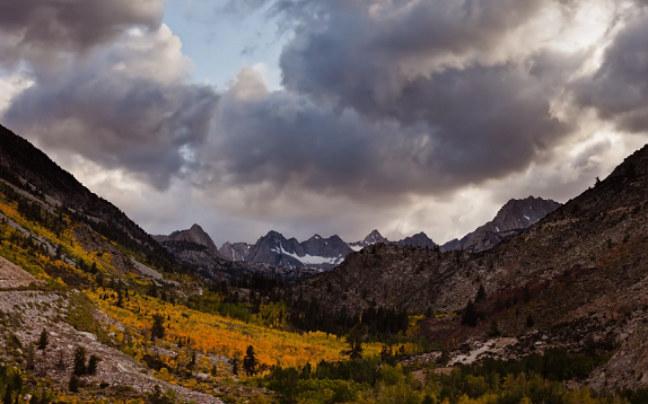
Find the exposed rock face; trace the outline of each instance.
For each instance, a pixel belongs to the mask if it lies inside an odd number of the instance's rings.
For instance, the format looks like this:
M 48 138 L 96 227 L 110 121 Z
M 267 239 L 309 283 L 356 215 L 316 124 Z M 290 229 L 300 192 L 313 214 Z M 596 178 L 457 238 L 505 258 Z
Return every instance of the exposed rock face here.
M 0 290 L 6 289 L 21 288 L 27 287 L 36 282 L 35 278 L 18 266 L 0 256 Z
M 539 347 L 557 346 L 576 351 L 596 347 L 613 353 L 608 363 L 594 373 L 590 381 L 595 386 L 635 388 L 648 386 L 648 299 L 648 145 L 628 158 L 607 178 L 528 228 L 491 249 L 478 253 L 463 251 L 444 252 L 387 244 L 376 245 L 350 255 L 338 268 L 305 281 L 293 293 L 305 300 L 317 302 L 321 309 L 333 314 L 344 308 L 347 313 L 356 313 L 372 305 L 402 309 L 415 313 L 462 310 L 476 295 L 481 284 L 487 295 L 476 307 L 481 319 L 475 328 L 460 325 L 460 316 L 428 320 L 427 327 L 432 339 L 454 341 L 459 344 L 472 338 L 484 338 L 492 321 L 506 335 L 530 342 L 523 352 L 532 352 Z
M 405 238 L 399 241 L 398 244 L 402 246 L 420 247 L 429 248 L 433 248 L 437 246 L 437 244 L 423 232 L 421 232 Z
M 209 235 L 197 224 L 193 224 L 189 229 L 176 231 L 167 236 L 155 236 L 155 239 L 161 242 L 171 241 L 192 243 L 206 248 L 213 253 L 218 253 L 218 249 Z
M 218 250 L 221 256 L 231 261 L 263 264 L 291 269 L 312 268 L 323 270 L 328 270 L 341 263 L 346 256 L 352 252 L 376 244 L 390 242 L 375 229 L 360 242 L 347 243 L 336 235 L 325 238 L 317 234 L 305 241 L 301 242 L 294 238 L 289 239 L 278 232 L 272 230 L 252 245 L 245 243 L 226 243 Z M 438 245 L 422 232 L 396 242 L 400 245 L 433 248 Z
M 16 323 L 11 333 L 0 333 L 0 358 L 16 357 L 15 349 L 9 341 L 9 335 L 14 335 L 17 340 L 26 345 L 37 341 L 42 330 L 47 330 L 49 343 L 48 347 L 49 353 L 40 355 L 35 363 L 36 371 L 48 374 L 61 389 L 67 389 L 67 381 L 72 370 L 74 346 L 82 346 L 89 354 L 98 356 L 101 360 L 96 375 L 84 376 L 85 383 L 99 390 L 99 384 L 105 385 L 97 397 L 111 403 L 122 389 L 131 389 L 143 395 L 152 392 L 157 385 L 165 390 L 175 391 L 179 400 L 198 403 L 223 403 L 218 398 L 157 379 L 151 374 L 150 370 L 135 362 L 132 358 L 115 348 L 117 341 L 113 340 L 110 346 L 102 342 L 92 333 L 80 331 L 60 319 L 65 318 L 70 306 L 68 295 L 61 292 L 49 292 L 37 288 L 21 290 L 0 290 L 0 312 Z M 58 363 L 60 357 L 65 365 L 65 369 L 60 369 Z M 103 319 L 101 315 L 96 313 L 97 317 Z M 124 327 L 117 322 L 117 327 Z
M 463 250 L 474 252 L 484 251 L 494 247 L 505 239 L 513 236 L 537 222 L 562 205 L 554 201 L 530 196 L 525 199 L 513 199 L 507 202 L 498 212 L 493 220 L 481 226 L 474 231 L 468 234 L 459 240 L 455 239 L 445 244 L 440 248 L 444 251 Z
M 222 257 L 231 261 L 238 262 L 243 262 L 247 260 L 247 257 L 252 246 L 250 244 L 242 242 L 233 242 L 235 243 L 226 242 L 218 249 L 219 253 Z
M 270 231 L 252 246 L 246 259 L 246 262 L 263 263 L 279 267 L 294 268 L 308 268 L 329 269 L 338 264 L 352 251 L 346 243 L 336 235 L 326 238 L 316 235 L 305 241 L 301 242 L 294 238 L 287 239 L 281 234 L 275 231 Z
M 48 196 L 48 203 L 66 208 L 94 230 L 109 239 L 134 250 L 138 250 L 147 257 L 148 261 L 164 268 L 170 268 L 174 265 L 173 258 L 148 234 L 132 221 L 120 210 L 109 202 L 94 194 L 54 162 L 49 157 L 26 140 L 0 125 L 0 178 L 19 187 Z
M 350 243 L 349 245 L 354 251 L 358 251 L 366 247 L 376 244 L 385 243 L 389 242 L 389 240 L 382 236 L 378 230 L 374 229 L 366 236 L 363 240 Z

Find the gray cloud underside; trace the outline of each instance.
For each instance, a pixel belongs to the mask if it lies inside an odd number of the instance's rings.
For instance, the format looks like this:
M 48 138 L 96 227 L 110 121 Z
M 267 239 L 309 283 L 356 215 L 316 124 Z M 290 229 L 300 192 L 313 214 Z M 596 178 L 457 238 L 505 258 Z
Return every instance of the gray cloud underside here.
M 79 1 L 53 0 L 49 1 L 37 0 L 20 0 L 18 1 L 3 1 L 0 5 L 0 30 L 2 34 L 0 41 L 0 62 L 13 63 L 25 58 L 45 60 L 58 58 L 57 52 L 83 52 L 98 44 L 107 42 L 129 28 L 138 27 L 153 29 L 160 25 L 164 3 L 159 0 L 109 0 L 87 0 Z
M 216 121 L 217 143 L 211 155 L 221 157 L 222 168 L 233 184 L 251 184 L 270 181 L 280 187 L 294 185 L 314 190 L 338 192 L 358 198 L 386 196 L 407 193 L 426 193 L 450 189 L 469 183 L 502 176 L 524 167 L 540 151 L 548 147 L 571 129 L 568 125 L 551 116 L 547 97 L 555 91 L 547 81 L 514 66 L 474 67 L 463 70 L 450 70 L 409 84 L 394 105 L 392 113 L 379 114 L 370 118 L 351 108 L 340 108 L 289 93 L 277 92 L 258 99 L 241 101 L 224 96 Z
M 570 124 L 559 120 L 550 112 L 550 102 L 558 92 L 567 72 L 573 70 L 574 58 L 542 52 L 514 61 L 489 64 L 470 59 L 462 66 L 416 71 L 426 64 L 434 65 L 434 59 L 452 55 L 457 57 L 496 46 L 501 38 L 533 16 L 544 1 L 422 2 L 394 2 L 386 7 L 381 18 L 370 15 L 371 2 L 347 1 L 278 2 L 276 6 L 295 23 L 295 37 L 280 57 L 286 91 L 247 102 L 229 103 L 217 121 L 222 162 L 231 184 L 249 184 L 270 181 L 279 187 L 297 186 L 315 190 L 327 190 L 370 200 L 392 194 L 439 192 L 501 176 L 523 168 L 539 153 L 549 148 L 571 129 Z
M 183 148 L 198 147 L 204 141 L 217 98 L 211 89 L 187 85 L 165 85 L 145 79 L 123 80 L 118 76 L 99 81 L 80 81 L 76 76 L 68 81 L 63 80 L 54 85 L 40 85 L 29 89 L 17 98 L 6 116 L 8 121 L 31 135 L 47 148 L 70 150 L 108 168 L 125 168 L 135 175 L 159 188 L 166 188 L 171 177 L 179 174 L 184 165 Z
M 572 73 L 580 66 L 584 56 L 506 42 L 519 29 L 535 18 L 543 6 L 561 4 L 567 19 L 574 1 L 531 0 L 435 1 L 313 1 L 275 1 L 272 10 L 294 29 L 294 37 L 282 52 L 281 65 L 285 90 L 267 93 L 259 83 L 238 83 L 259 86 L 252 95 L 241 96 L 233 90 L 218 95 L 209 87 L 190 84 L 181 72 L 158 72 L 135 66 L 142 59 L 152 59 L 163 71 L 170 63 L 158 55 L 182 51 L 169 46 L 173 38 L 161 38 L 162 44 L 143 51 L 112 44 L 126 41 L 128 28 L 141 27 L 154 39 L 160 30 L 161 2 L 99 1 L 84 0 L 46 3 L 33 0 L 0 7 L 0 33 L 14 41 L 14 54 L 0 60 L 29 62 L 36 84 L 14 100 L 5 118 L 9 124 L 45 145 L 77 153 L 108 168 L 123 168 L 163 190 L 174 177 L 189 177 L 200 186 L 244 187 L 267 183 L 276 190 L 301 189 L 370 202 L 414 194 L 437 194 L 523 170 L 571 134 L 576 124 L 553 113 L 552 102 L 564 92 Z M 646 78 L 646 22 L 644 16 L 626 27 L 606 53 L 604 65 L 593 77 L 594 85 L 570 86 L 582 105 L 594 107 L 602 117 L 615 120 L 625 129 L 645 131 Z M 34 56 L 34 52 L 73 54 L 77 58 L 51 73 L 49 60 Z M 269 5 L 267 1 L 249 0 L 243 9 Z M 508 56 L 492 56 L 505 46 Z
M 644 11 L 635 16 L 615 39 L 611 46 L 606 51 L 604 61 L 599 70 L 590 77 L 586 77 L 574 85 L 578 100 L 583 105 L 595 108 L 602 118 L 614 121 L 622 129 L 630 132 L 645 133 L 648 129 L 648 12 Z

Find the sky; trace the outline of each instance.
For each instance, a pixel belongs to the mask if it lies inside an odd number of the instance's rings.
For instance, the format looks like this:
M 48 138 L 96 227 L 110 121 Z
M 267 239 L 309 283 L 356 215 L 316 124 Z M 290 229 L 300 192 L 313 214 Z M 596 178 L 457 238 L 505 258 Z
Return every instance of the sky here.
M 272 229 L 297 238 L 337 234 L 349 241 L 360 239 L 375 227 L 392 240 L 423 230 L 438 243 L 462 236 L 493 217 L 506 200 L 534 195 L 565 202 L 588 188 L 648 140 L 648 4 L 647 0 L 232 0 L 65 0 L 25 0 L 18 2 L 0 1 L 0 122 L 37 145 L 92 190 L 114 203 L 150 233 L 161 234 L 200 223 L 217 243 L 254 240 Z

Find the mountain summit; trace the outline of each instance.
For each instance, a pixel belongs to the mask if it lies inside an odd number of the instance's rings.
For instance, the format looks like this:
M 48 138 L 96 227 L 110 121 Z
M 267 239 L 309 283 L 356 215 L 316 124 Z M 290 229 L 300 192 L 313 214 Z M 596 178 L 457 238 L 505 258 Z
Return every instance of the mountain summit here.
M 366 236 L 363 240 L 350 243 L 349 245 L 354 251 L 358 251 L 366 247 L 376 244 L 383 243 L 387 243 L 388 239 L 382 236 L 382 235 L 378 230 L 374 229 Z
M 433 248 L 437 246 L 437 244 L 423 232 L 418 233 L 413 235 L 405 238 L 399 241 L 398 244 L 402 246 L 420 247 L 429 248 Z
M 245 260 L 254 263 L 264 263 L 274 266 L 292 268 L 316 268 L 321 270 L 328 269 L 342 262 L 347 255 L 352 251 L 346 243 L 337 235 L 326 238 L 316 235 L 301 243 L 295 238 L 286 239 L 280 232 L 270 231 L 256 242 L 250 249 Z
M 156 236 L 156 239 L 161 242 L 166 241 L 187 242 L 202 246 L 213 252 L 219 251 L 210 236 L 205 232 L 201 226 L 197 224 L 193 224 L 189 229 L 176 231 L 167 236 Z
M 503 240 L 517 234 L 523 230 L 536 223 L 550 213 L 557 209 L 561 204 L 552 200 L 530 196 L 524 199 L 511 199 L 501 208 L 493 219 L 465 236 L 461 240 L 455 239 L 441 246 L 443 251 L 462 250 L 477 252 L 483 251 L 491 248 L 498 244 Z
M 308 280 L 298 288 L 300 300 L 317 302 L 316 311 L 328 313 L 334 317 L 341 313 L 358 314 L 373 307 L 382 307 L 414 313 L 463 311 L 464 317 L 430 318 L 425 326 L 432 341 L 451 335 L 456 339 L 457 347 L 473 338 L 486 338 L 494 329 L 516 342 L 509 350 L 530 353 L 539 345 L 546 349 L 566 347 L 578 352 L 596 347 L 607 352 L 609 360 L 590 375 L 589 383 L 594 386 L 645 387 L 648 383 L 642 376 L 648 368 L 648 332 L 643 324 L 648 317 L 648 188 L 648 145 L 627 159 L 604 180 L 539 220 L 543 209 L 554 209 L 558 204 L 534 198 L 507 204 L 487 227 L 510 225 L 513 229 L 523 223 L 536 221 L 532 226 L 502 241 L 499 245 L 479 253 L 464 251 L 441 252 L 432 250 L 405 248 L 392 243 L 372 246 L 349 256 L 344 263 L 332 271 Z M 471 312 L 478 315 L 467 323 L 465 314 Z M 530 216 L 522 223 L 516 215 Z

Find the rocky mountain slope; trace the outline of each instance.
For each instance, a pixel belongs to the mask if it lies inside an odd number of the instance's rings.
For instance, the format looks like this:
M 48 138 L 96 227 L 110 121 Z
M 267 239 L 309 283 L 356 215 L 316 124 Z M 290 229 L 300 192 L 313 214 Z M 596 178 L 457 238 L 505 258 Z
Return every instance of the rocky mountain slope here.
M 264 264 L 279 268 L 293 269 L 308 268 L 322 270 L 329 270 L 341 263 L 346 256 L 352 252 L 379 243 L 388 243 L 389 241 L 376 230 L 372 230 L 363 240 L 349 243 L 342 240 L 339 236 L 335 235 L 325 238 L 317 234 L 305 241 L 301 242 L 294 238 L 289 239 L 275 231 L 270 231 L 251 245 L 243 242 L 234 243 L 226 242 L 218 251 L 221 256 L 231 261 Z M 437 245 L 424 233 L 422 232 L 396 242 L 401 245 L 417 246 L 433 248 Z
M 471 338 L 486 338 L 494 326 L 501 333 L 526 341 L 526 348 L 560 346 L 575 350 L 586 349 L 587 344 L 607 350 L 612 358 L 592 376 L 591 384 L 633 388 L 648 386 L 648 330 L 644 322 L 648 317 L 647 291 L 648 277 L 648 145 L 629 157 L 606 179 L 554 211 L 527 229 L 484 252 L 453 251 L 445 252 L 387 244 L 381 244 L 351 255 L 337 269 L 306 281 L 294 293 L 303 299 L 317 302 L 321 310 L 334 315 L 341 310 L 352 313 L 371 306 L 404 309 L 412 313 L 457 312 L 461 314 L 429 320 L 427 326 L 430 337 L 435 340 L 453 341 L 458 344 Z M 474 327 L 463 325 L 461 319 L 471 301 L 479 300 L 470 310 Z M 478 298 L 480 286 L 485 290 Z
M 168 242 L 183 242 L 195 244 L 203 247 L 212 252 L 217 253 L 218 249 L 209 235 L 203 230 L 201 226 L 197 224 L 193 224 L 189 229 L 176 231 L 173 232 L 167 236 L 162 235 L 154 236 L 155 240 L 161 243 Z
M 386 243 L 390 241 L 387 238 L 383 237 L 381 233 L 378 230 L 374 229 L 362 240 L 354 242 L 349 243 L 349 246 L 355 251 L 359 251 L 364 248 L 375 244 Z
M 244 242 L 226 242 L 217 250 L 222 257 L 231 261 L 240 262 L 246 261 L 252 245 Z
M 269 264 L 273 266 L 289 268 L 315 268 L 324 270 L 329 269 L 340 263 L 352 251 L 345 242 L 336 235 L 326 238 L 316 235 L 305 241 L 301 242 L 294 238 L 287 239 L 281 234 L 275 231 L 270 231 L 252 246 L 246 258 L 246 262 Z
M 0 127 L 0 359 L 2 371 L 8 366 L 19 369 L 25 384 L 54 395 L 56 402 L 122 401 L 127 400 L 144 401 L 159 389 L 161 395 L 172 394 L 177 402 L 220 403 L 212 383 L 207 392 L 181 386 L 195 377 L 174 381 L 157 373 L 136 349 L 145 346 L 150 353 L 160 347 L 148 337 L 142 337 L 148 327 L 108 317 L 94 303 L 111 299 L 120 308 L 131 298 L 150 289 L 168 291 L 176 298 L 187 298 L 193 291 L 192 278 L 178 273 L 185 270 L 171 255 L 116 207 L 92 193 L 30 143 L 5 129 Z M 83 369 L 77 363 L 81 354 L 85 359 Z M 150 314 L 141 319 L 150 322 Z M 138 345 L 131 341 L 139 337 Z M 166 345 L 174 350 L 178 346 Z
M 491 248 L 498 244 L 505 239 L 513 236 L 537 222 L 551 212 L 560 207 L 559 203 L 554 201 L 530 196 L 525 199 L 511 199 L 501 208 L 493 219 L 460 239 L 455 239 L 446 243 L 441 247 L 442 251 L 464 250 L 474 252 L 480 252 Z
M 46 155 L 22 138 L 0 125 L 0 179 L 32 193 L 45 196 L 48 203 L 66 210 L 88 225 L 95 231 L 111 240 L 142 252 L 146 261 L 162 267 L 169 268 L 173 267 L 173 260 L 158 243 L 120 210 L 110 203 L 91 192 L 67 172 L 62 169 Z
M 421 232 L 414 235 L 410 236 L 398 241 L 398 245 L 403 246 L 418 247 L 429 248 L 433 248 L 437 247 L 437 244 L 423 232 Z

